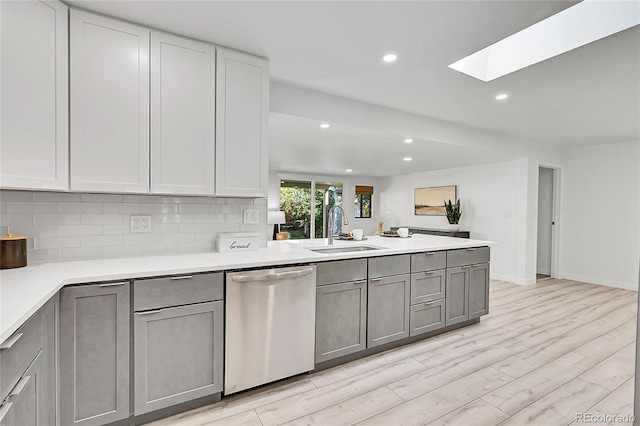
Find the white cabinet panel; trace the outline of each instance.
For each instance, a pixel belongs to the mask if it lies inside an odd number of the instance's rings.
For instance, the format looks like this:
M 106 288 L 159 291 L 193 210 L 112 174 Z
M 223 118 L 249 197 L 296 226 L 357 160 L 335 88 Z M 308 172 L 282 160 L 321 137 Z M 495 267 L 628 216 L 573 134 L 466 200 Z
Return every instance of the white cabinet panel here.
M 149 191 L 149 30 L 119 21 L 72 9 L 70 15 L 71 129 L 71 189 L 75 191 L 124 192 L 145 193 Z
M 1 99 L 0 188 L 68 190 L 68 43 L 67 6 L 57 1 L 33 1 L 17 2 L 1 1 L 0 5 L 1 25 Z
M 216 196 L 266 197 L 268 176 L 268 148 L 267 135 L 268 127 L 269 93 L 268 64 L 266 60 L 240 53 L 222 49 L 217 49 L 217 94 L 216 117 Z
M 202 195 L 214 195 L 215 111 L 215 46 L 158 32 L 152 32 L 151 41 L 151 193 Z

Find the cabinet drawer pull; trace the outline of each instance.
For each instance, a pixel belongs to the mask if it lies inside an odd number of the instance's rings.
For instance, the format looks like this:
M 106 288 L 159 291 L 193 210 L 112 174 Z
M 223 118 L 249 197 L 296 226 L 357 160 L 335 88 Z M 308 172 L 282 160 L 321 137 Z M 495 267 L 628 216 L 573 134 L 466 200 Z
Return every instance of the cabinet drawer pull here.
M 480 263 L 479 264 L 475 264 L 471 266 L 474 267 L 474 268 L 480 266 L 484 264 Z
M 115 283 L 99 284 L 99 287 L 112 287 L 123 286 L 126 284 L 123 282 L 119 282 L 121 283 Z
M 426 302 L 425 301 L 424 306 L 431 305 L 435 303 L 435 301 L 429 301 L 431 302 Z
M 171 280 L 182 280 L 191 279 L 194 277 L 192 276 L 178 276 L 176 277 L 171 277 Z
M 366 280 L 361 280 L 357 281 L 354 281 L 354 284 L 365 284 L 366 282 Z
M 435 255 L 435 252 L 428 252 L 424 253 L 426 256 L 431 256 Z
M 464 269 L 467 269 L 471 267 L 471 265 L 466 265 L 461 267 Z
M 8 349 L 12 347 L 23 335 L 23 333 L 18 333 L 16 334 L 15 334 L 4 342 L 0 347 L 0 350 Z
M 429 275 L 434 274 L 435 271 L 425 271 L 424 273 L 425 275 Z
M 153 314 L 159 313 L 163 311 L 163 309 L 156 309 L 158 310 L 153 310 L 140 312 L 136 312 L 137 315 L 141 316 Z
M 383 278 L 381 277 L 379 278 L 371 278 L 370 281 L 373 282 L 377 282 L 382 280 Z
M 11 408 L 11 407 L 13 404 L 12 402 L 8 402 L 1 406 L 0 407 L 0 422 L 2 422 L 2 421 Z
M 477 249 L 475 248 L 469 248 L 466 250 L 470 251 L 474 251 Z
M 11 391 L 9 395 L 10 396 L 18 396 L 22 391 L 29 381 L 31 377 L 32 376 L 23 376 L 20 380 Z

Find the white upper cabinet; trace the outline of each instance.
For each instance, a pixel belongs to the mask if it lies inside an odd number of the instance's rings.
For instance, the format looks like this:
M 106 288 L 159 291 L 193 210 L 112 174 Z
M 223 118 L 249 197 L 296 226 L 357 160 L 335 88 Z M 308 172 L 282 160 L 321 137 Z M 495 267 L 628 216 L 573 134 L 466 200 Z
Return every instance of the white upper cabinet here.
M 1 1 L 0 5 L 1 25 L 1 84 L 0 179 L 0 188 L 47 190 L 69 190 L 68 171 L 68 46 L 67 6 L 57 1 Z
M 269 89 L 268 64 L 266 60 L 237 52 L 221 49 L 217 49 L 216 141 L 216 195 L 238 197 L 266 197 L 268 178 L 268 131 Z
M 154 31 L 151 35 L 151 193 L 198 195 L 214 195 L 215 135 L 215 46 L 204 43 Z
M 70 12 L 70 64 L 71 82 L 70 86 L 71 136 L 70 140 L 71 158 L 71 190 L 77 191 L 149 193 L 149 29 L 73 9 Z

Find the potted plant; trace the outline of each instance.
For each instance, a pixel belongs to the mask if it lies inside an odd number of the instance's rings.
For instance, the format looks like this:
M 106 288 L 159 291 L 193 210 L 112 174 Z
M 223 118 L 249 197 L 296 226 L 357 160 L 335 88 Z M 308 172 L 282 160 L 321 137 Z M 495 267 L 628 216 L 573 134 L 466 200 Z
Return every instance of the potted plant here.
M 448 228 L 452 231 L 458 231 L 460 228 L 459 221 L 461 216 L 460 199 L 458 199 L 454 204 L 449 198 L 448 202 L 445 200 L 445 211 L 447 219 L 449 223 Z

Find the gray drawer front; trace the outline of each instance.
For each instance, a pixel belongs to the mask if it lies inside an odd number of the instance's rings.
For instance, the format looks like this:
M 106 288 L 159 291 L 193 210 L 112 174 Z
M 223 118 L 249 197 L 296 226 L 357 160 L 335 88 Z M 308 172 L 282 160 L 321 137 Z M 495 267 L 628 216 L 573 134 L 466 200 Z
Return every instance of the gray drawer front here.
M 450 250 L 447 253 L 447 267 L 453 267 L 465 265 L 469 265 L 489 262 L 490 258 L 490 251 L 489 247 L 477 247 L 479 248 L 474 248 Z
M 410 254 L 399 255 L 369 258 L 368 260 L 369 274 L 369 278 L 381 277 L 394 275 L 407 274 L 410 270 Z
M 416 272 L 427 271 L 446 268 L 447 264 L 446 258 L 447 259 L 445 251 L 435 252 L 417 253 L 411 255 L 411 273 Z
M 445 297 L 445 291 L 446 269 L 441 269 L 439 270 L 415 273 L 411 274 L 411 305 L 441 299 Z
M 333 261 L 318 263 L 317 266 L 317 285 L 324 285 L 354 281 L 367 280 L 367 259 L 350 259 L 348 260 Z
M 145 280 L 138 280 L 134 282 L 134 311 L 139 311 L 204 302 L 219 300 L 223 300 L 224 288 L 224 283 L 223 273 L 187 275 Z
M 410 335 L 411 337 L 441 328 L 445 326 L 445 300 L 444 299 L 433 302 L 419 304 L 410 307 Z
M 0 402 L 6 397 L 16 384 L 43 347 L 43 327 L 41 310 L 39 310 L 23 325 L 10 337 L 0 345 L 6 349 L 0 349 Z

